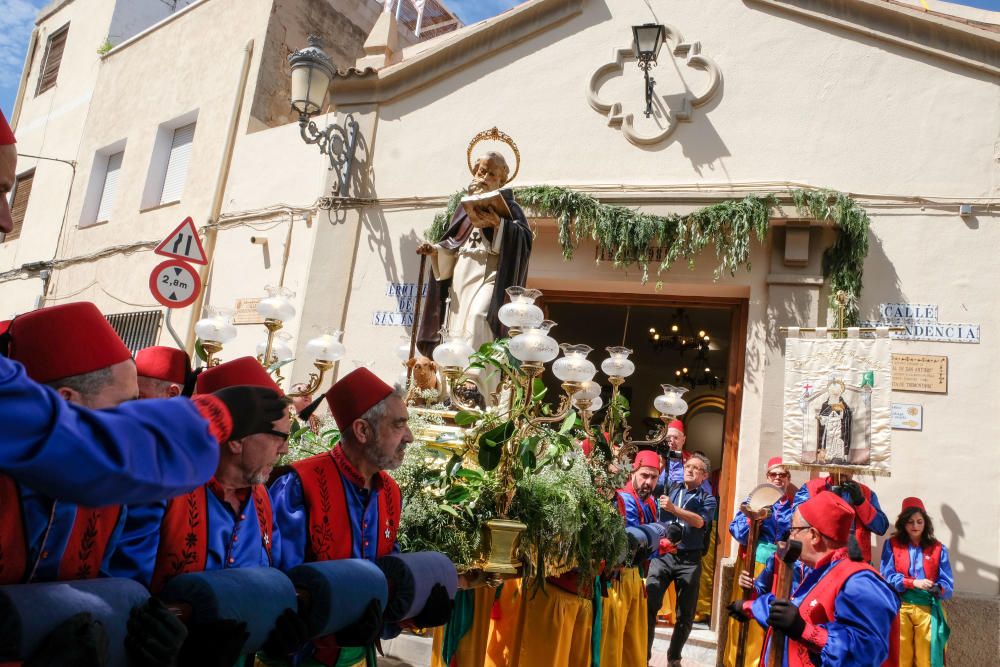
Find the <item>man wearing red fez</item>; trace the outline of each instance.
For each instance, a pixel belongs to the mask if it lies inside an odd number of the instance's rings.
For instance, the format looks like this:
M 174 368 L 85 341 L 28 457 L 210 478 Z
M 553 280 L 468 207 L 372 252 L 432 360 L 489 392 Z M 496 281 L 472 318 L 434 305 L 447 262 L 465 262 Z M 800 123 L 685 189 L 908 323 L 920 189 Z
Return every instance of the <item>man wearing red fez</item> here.
M 792 593 L 790 600 L 776 600 L 771 592 L 754 599 L 750 609 L 757 622 L 768 628 L 761 660 L 762 665 L 771 648 L 772 630 L 777 629 L 785 635 L 785 664 L 789 667 L 810 667 L 817 664 L 847 667 L 876 667 L 890 664 L 890 646 L 894 651 L 896 642 L 889 638 L 898 636 L 898 627 L 895 622 L 899 604 L 895 592 L 869 564 L 849 559 L 846 546 L 855 516 L 855 508 L 833 493 L 820 493 L 795 508 L 790 528 L 790 538 L 802 544 L 800 559 L 810 570 Z
M 156 594 L 170 578 L 184 573 L 247 567 L 270 567 L 277 559 L 279 531 L 273 520 L 270 500 L 265 484 L 279 456 L 287 453 L 290 419 L 286 405 L 283 415 L 271 423 L 261 423 L 252 433 L 222 442 L 218 466 L 213 479 L 188 494 L 150 504 L 129 506 L 129 516 L 124 532 L 110 563 L 110 576 L 136 579 Z M 178 664 L 216 665 L 229 667 L 238 659 L 246 628 L 230 624 L 191 627 L 186 640 L 175 632 L 174 650 L 179 649 Z M 279 396 L 282 391 L 258 361 L 250 357 L 244 357 L 207 369 L 198 379 L 198 392 L 208 389 L 215 391 L 236 386 L 266 387 Z M 278 655 L 285 655 L 298 647 L 272 647 Z M 161 624 L 161 633 L 170 635 L 171 626 Z M 290 612 L 284 622 L 295 622 Z M 151 625 L 159 616 L 152 611 Z M 272 639 L 278 641 L 279 631 Z
M 0 234 L 5 234 L 11 231 L 13 227 L 13 223 L 8 201 L 9 194 L 13 190 L 16 178 L 17 153 L 14 136 L 1 110 L 0 113 Z
M 870 563 L 872 559 L 872 533 L 883 535 L 887 532 L 889 525 L 888 519 L 881 507 L 876 493 L 866 485 L 852 480 L 850 473 L 840 473 L 841 482 L 835 485 L 832 477 L 811 479 L 798 490 L 793 501 L 793 508 L 797 507 L 806 500 L 824 491 L 834 493 L 855 508 L 855 517 L 853 533 L 860 550 L 860 555 L 863 560 Z
M 601 666 L 620 667 L 645 666 L 646 662 L 647 608 L 641 570 L 639 562 L 624 568 L 608 589 L 608 597 L 604 599 L 603 628 L 600 662 Z M 616 491 L 617 509 L 623 517 L 626 527 L 634 527 L 655 522 L 657 514 L 656 503 L 652 496 L 659 474 L 659 456 L 655 451 L 645 450 L 637 453 L 633 463 L 631 477 L 624 487 Z
M 792 502 L 797 489 L 790 481 L 790 475 L 780 456 L 768 460 L 765 472 L 767 482 L 784 491 L 783 497 L 773 504 L 771 514 L 760 523 L 757 546 L 754 557 L 754 572 L 740 572 L 739 585 L 744 589 L 753 589 L 759 594 L 770 592 L 774 569 L 768 571 L 772 574 L 763 579 L 758 578 L 768 565 L 768 561 L 777 549 L 777 543 L 789 529 L 792 513 Z M 750 628 L 747 637 L 744 667 L 756 667 L 763 640 L 763 631 L 754 623 Z M 747 547 L 750 525 L 748 518 L 743 512 L 737 512 L 729 527 L 730 533 L 740 545 L 739 556 L 741 560 Z M 735 664 L 739 631 L 736 620 L 732 619 L 727 637 L 725 665 Z M 742 592 L 739 587 L 733 593 L 742 600 Z
M 934 537 L 933 524 L 920 497 L 908 497 L 903 500 L 900 514 L 896 520 L 894 534 L 884 542 L 880 568 L 883 577 L 901 598 L 899 667 L 943 667 L 945 663 L 945 651 L 950 631 L 941 601 L 952 598 L 954 582 L 948 549 Z
M 161 398 L 172 398 L 182 394 L 191 373 L 190 360 L 186 352 L 180 349 L 163 346 L 152 346 L 140 350 L 135 356 L 139 395 L 140 399 Z
M 710 460 L 703 454 L 693 452 L 684 463 L 684 482 L 669 484 L 659 499 L 659 521 L 676 525 L 682 532 L 681 540 L 676 543 L 676 552 L 654 558 L 651 562 L 646 580 L 648 632 L 647 641 L 647 657 L 651 658 L 653 639 L 657 622 L 657 614 L 662 604 L 664 595 L 671 582 L 675 585 L 677 594 L 676 619 L 668 651 L 668 667 L 680 667 L 682 650 L 691 630 L 698 598 L 702 556 L 709 545 L 709 537 L 717 506 L 717 500 L 705 486 L 711 470 Z

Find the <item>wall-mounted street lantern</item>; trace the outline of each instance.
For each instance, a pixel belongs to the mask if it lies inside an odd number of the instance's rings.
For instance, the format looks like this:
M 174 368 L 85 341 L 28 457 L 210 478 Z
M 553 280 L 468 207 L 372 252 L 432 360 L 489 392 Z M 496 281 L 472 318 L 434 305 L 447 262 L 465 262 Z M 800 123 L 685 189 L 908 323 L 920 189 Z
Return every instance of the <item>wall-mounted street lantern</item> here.
M 644 114 L 648 119 L 653 113 L 652 103 L 655 80 L 650 77 L 649 72 L 650 68 L 656 65 L 659 52 L 664 42 L 666 30 L 663 25 L 650 23 L 632 27 L 634 37 L 633 50 L 640 69 L 645 73 L 645 95 L 646 107 Z
M 331 124 L 321 131 L 311 119 L 323 109 L 331 81 L 335 73 L 335 66 L 322 48 L 322 43 L 317 36 L 309 36 L 309 46 L 295 52 L 288 57 L 291 68 L 291 106 L 299 115 L 300 132 L 303 140 L 308 144 L 317 144 L 322 154 L 328 155 L 331 170 L 337 175 L 333 195 L 347 197 L 351 169 L 357 144 L 358 124 L 350 113 L 345 116 L 343 125 Z

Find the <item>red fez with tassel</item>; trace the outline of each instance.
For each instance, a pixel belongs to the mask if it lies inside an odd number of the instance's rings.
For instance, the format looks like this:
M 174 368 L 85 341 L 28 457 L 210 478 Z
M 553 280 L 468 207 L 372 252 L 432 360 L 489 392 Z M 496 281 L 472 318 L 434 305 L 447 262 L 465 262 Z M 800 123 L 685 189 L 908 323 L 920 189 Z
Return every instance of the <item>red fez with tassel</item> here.
M 798 510 L 801 515 L 807 522 L 824 536 L 839 543 L 846 544 L 848 539 L 855 516 L 855 511 L 849 504 L 832 492 L 821 492 L 799 505 Z
M 186 352 L 180 349 L 164 346 L 152 346 L 143 349 L 136 353 L 135 359 L 138 376 L 171 382 L 183 386 L 189 373 L 191 372 L 189 358 Z
M 362 367 L 356 369 L 339 380 L 325 394 L 329 407 L 338 426 L 341 431 L 349 430 L 352 424 L 371 408 L 394 392 L 393 388 L 366 368 Z
M 920 498 L 916 497 L 906 497 L 902 502 L 901 512 L 905 511 L 911 508 L 917 508 L 925 513 L 926 513 L 925 507 L 923 502 Z
M 785 467 L 781 456 L 776 456 L 778 457 L 773 457 L 768 460 L 767 465 L 766 471 L 769 472 L 777 467 Z
M 632 466 L 633 471 L 637 471 L 640 467 L 649 467 L 655 469 L 658 473 L 660 469 L 660 459 L 658 454 L 652 450 L 644 450 L 637 453 Z
M 249 385 L 269 388 L 284 396 L 283 392 L 260 363 L 254 358 L 248 356 L 238 358 L 207 369 L 198 376 L 195 388 L 195 395 L 212 393 L 221 389 L 234 386 Z
M 0 146 L 5 145 L 12 145 L 16 143 L 15 136 L 1 110 L 0 111 Z
M 7 331 L 10 336 L 9 357 L 23 364 L 29 377 L 39 383 L 46 383 L 103 369 L 130 359 L 133 355 L 106 319 L 92 302 L 75 302 L 41 309 L 20 315 L 11 322 Z

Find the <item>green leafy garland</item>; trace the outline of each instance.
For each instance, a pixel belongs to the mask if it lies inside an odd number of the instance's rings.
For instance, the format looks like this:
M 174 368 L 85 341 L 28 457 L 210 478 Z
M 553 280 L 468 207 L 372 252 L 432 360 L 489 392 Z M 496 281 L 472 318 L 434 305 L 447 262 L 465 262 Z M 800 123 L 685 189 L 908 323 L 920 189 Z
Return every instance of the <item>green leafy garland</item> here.
M 772 211 L 779 204 L 776 196 L 751 194 L 741 199 L 719 202 L 685 215 L 656 216 L 619 205 L 603 204 L 592 196 L 561 187 L 542 185 L 515 189 L 514 194 L 520 203 L 541 215 L 556 218 L 564 259 L 571 259 L 581 240 L 588 237 L 596 241 L 601 254 L 613 257 L 616 266 L 638 265 L 642 270 L 642 282 L 649 279 L 648 267 L 658 249 L 664 253 L 656 273 L 668 270 L 677 259 L 686 259 L 690 267 L 705 247 L 713 246 L 719 263 L 715 271 L 716 279 L 724 274 L 735 275 L 740 266 L 750 271 L 751 238 L 761 243 L 765 240 Z M 835 222 L 839 231 L 836 242 L 823 253 L 823 272 L 830 285 L 831 296 L 842 289 L 849 296 L 844 325 L 856 325 L 858 321 L 858 303 L 862 289 L 863 264 L 868 251 L 869 218 L 865 210 L 846 194 L 827 190 L 791 190 L 791 198 L 800 214 Z M 445 231 L 465 192 L 460 190 L 450 197 L 445 211 L 438 213 L 424 236 L 431 242 L 437 242 Z

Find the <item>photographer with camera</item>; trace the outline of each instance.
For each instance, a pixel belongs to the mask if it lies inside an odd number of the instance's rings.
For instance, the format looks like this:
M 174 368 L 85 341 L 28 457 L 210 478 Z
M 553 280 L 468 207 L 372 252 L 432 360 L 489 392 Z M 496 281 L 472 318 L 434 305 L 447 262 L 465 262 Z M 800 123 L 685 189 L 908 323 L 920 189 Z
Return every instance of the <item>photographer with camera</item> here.
M 702 555 L 708 544 L 709 533 L 717 505 L 715 497 L 703 487 L 711 471 L 711 463 L 706 456 L 696 453 L 689 456 L 683 466 L 683 481 L 670 483 L 659 500 L 659 521 L 680 526 L 682 531 L 676 552 L 655 558 L 651 561 L 646 581 L 648 630 L 647 643 L 647 656 L 651 658 L 652 646 L 656 625 L 656 613 L 660 608 L 666 590 L 673 581 L 677 591 L 676 621 L 668 651 L 668 667 L 681 667 L 681 652 L 691 630 L 698 597 Z

